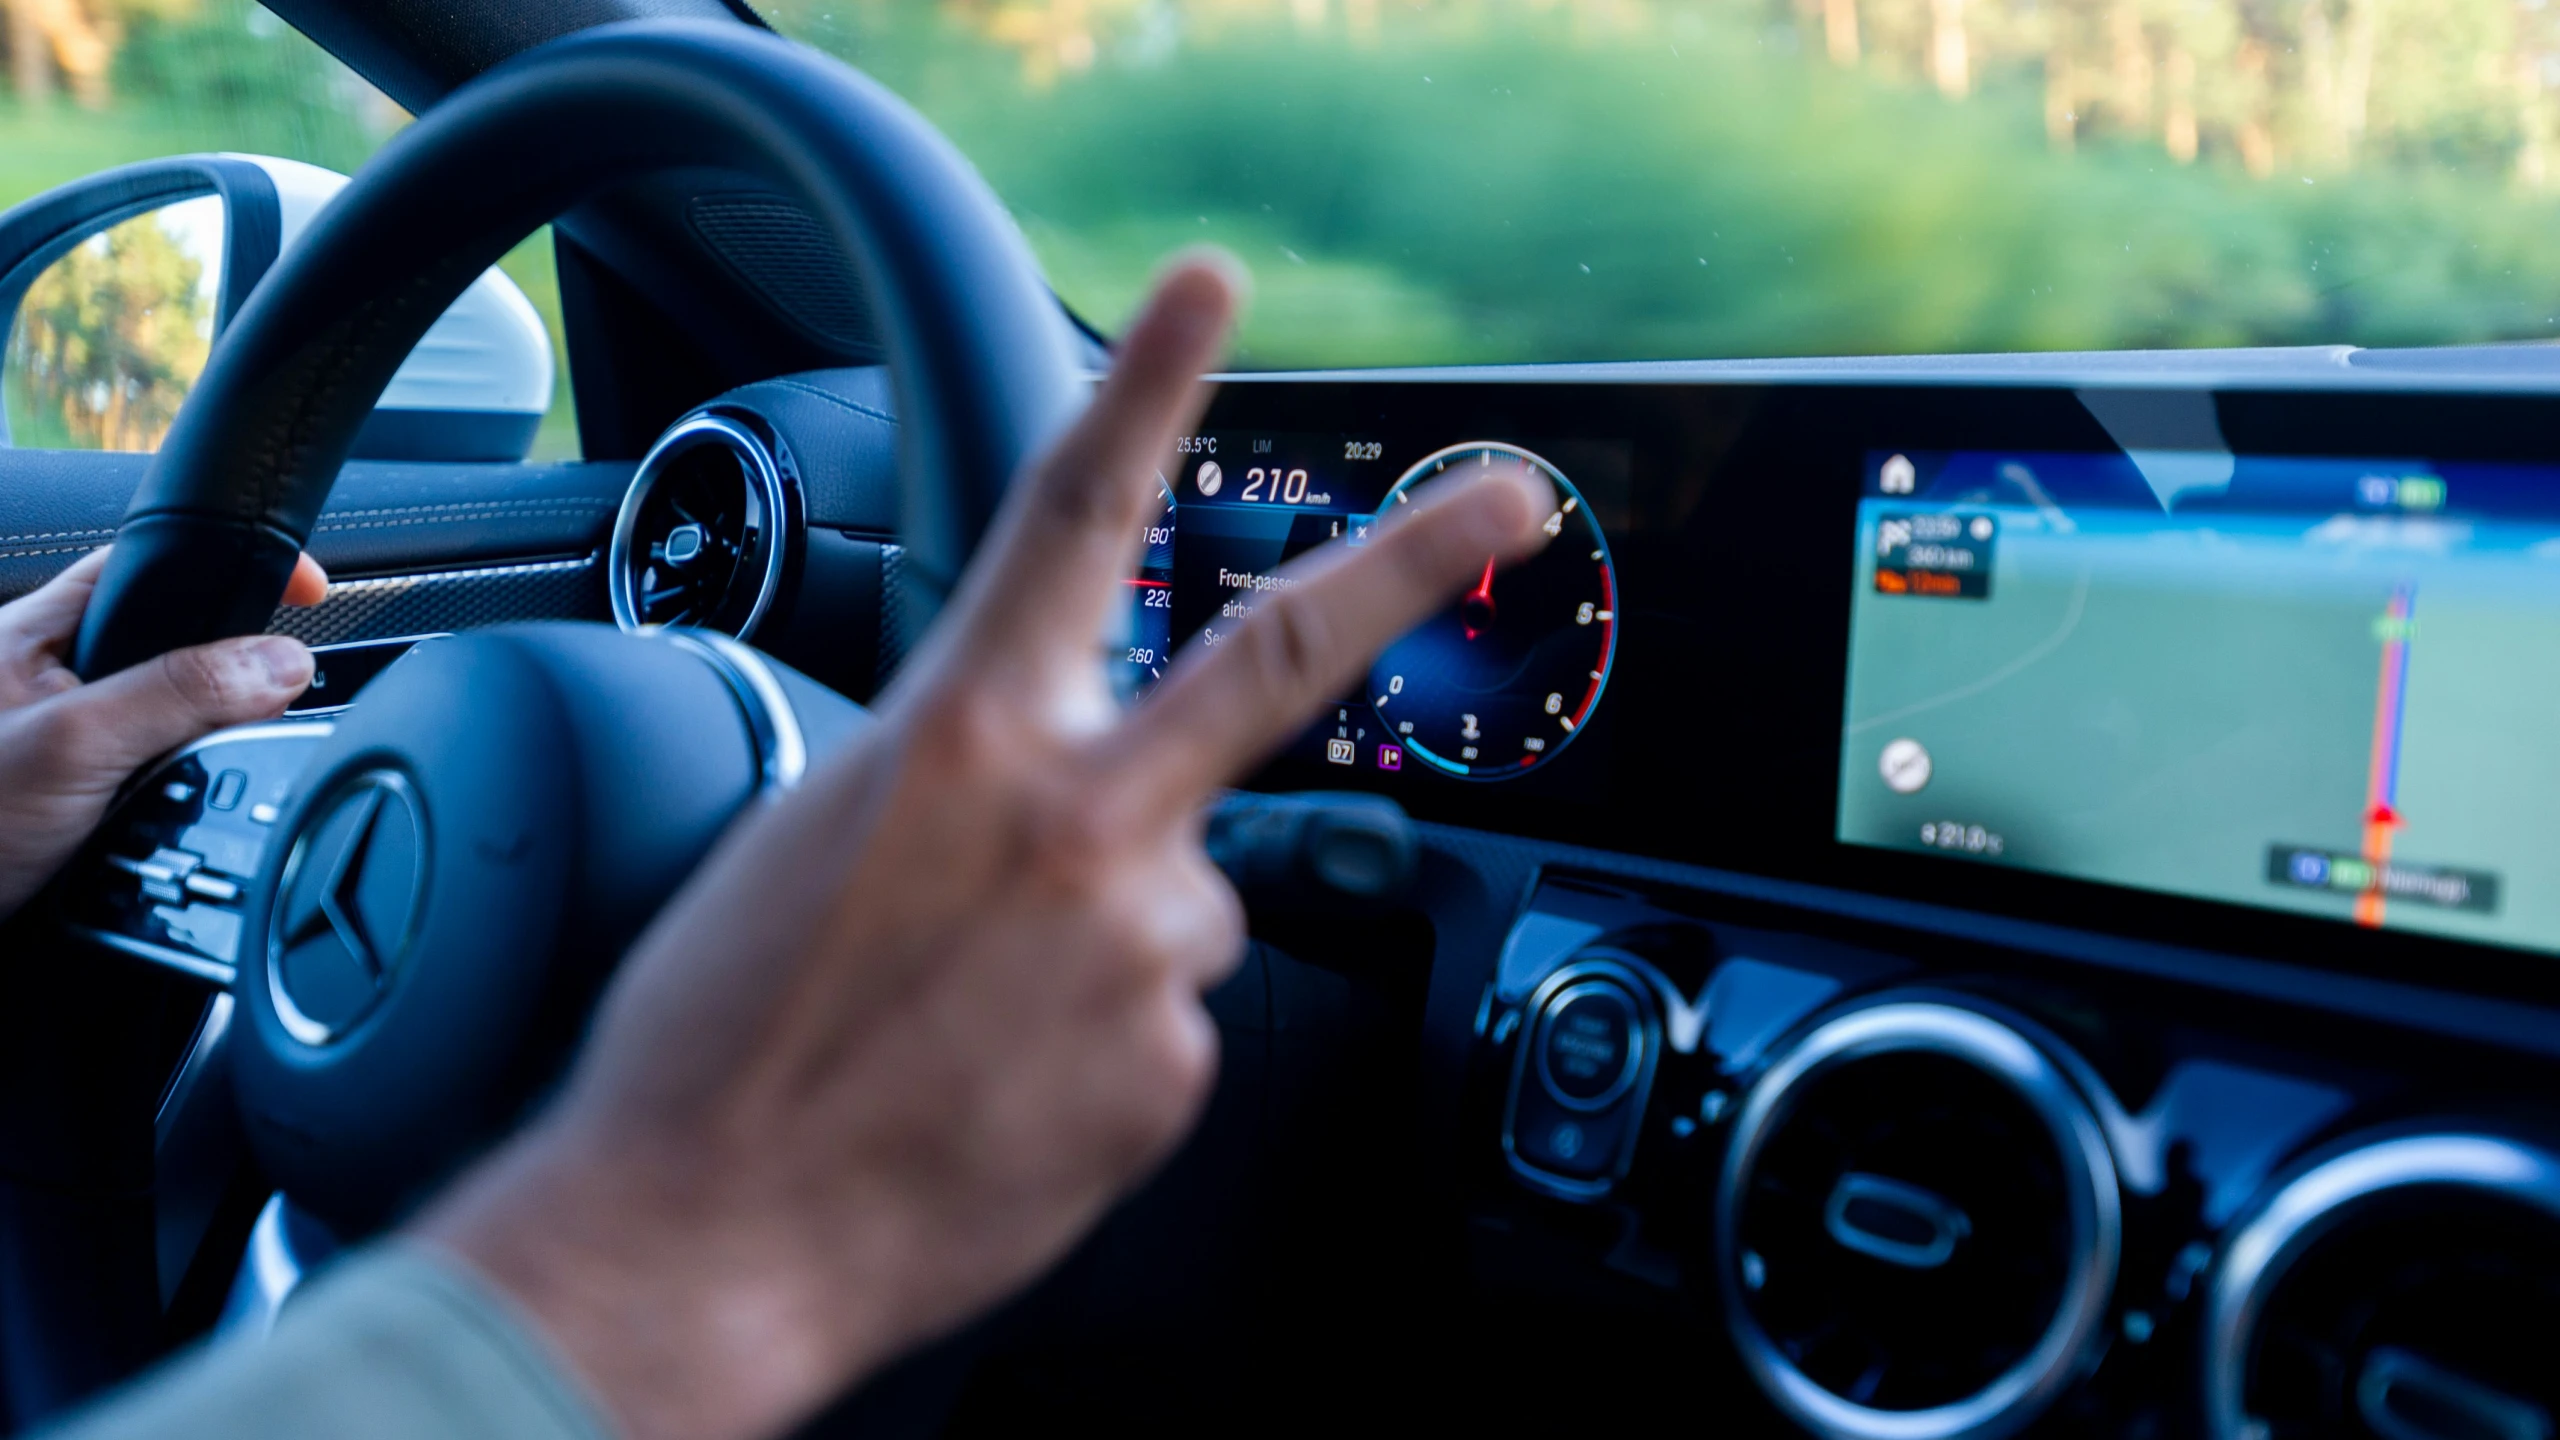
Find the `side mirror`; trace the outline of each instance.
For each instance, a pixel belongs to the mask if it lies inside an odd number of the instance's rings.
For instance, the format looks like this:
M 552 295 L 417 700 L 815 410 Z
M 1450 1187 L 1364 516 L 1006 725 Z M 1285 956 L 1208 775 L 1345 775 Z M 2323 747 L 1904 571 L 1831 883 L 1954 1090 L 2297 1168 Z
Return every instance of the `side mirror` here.
M 221 154 L 172 157 L 104 171 L 36 197 L 0 216 L 0 323 L 7 331 L 0 357 L 0 445 L 133 450 L 155 449 L 223 330 L 260 280 L 348 179 L 320 167 L 269 157 Z M 526 455 L 552 399 L 555 375 L 551 343 L 539 315 L 514 283 L 493 267 L 441 316 L 396 373 L 355 444 L 357 458 L 451 461 L 517 461 Z

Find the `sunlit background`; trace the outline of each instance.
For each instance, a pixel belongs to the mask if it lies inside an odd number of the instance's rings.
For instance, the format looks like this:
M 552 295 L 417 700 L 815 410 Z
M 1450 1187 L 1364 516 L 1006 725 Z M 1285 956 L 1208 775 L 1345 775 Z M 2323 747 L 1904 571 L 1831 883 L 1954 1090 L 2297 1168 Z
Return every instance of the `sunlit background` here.
M 870 67 L 953 133 L 1017 210 L 1064 294 L 1101 322 L 1123 315 L 1155 255 L 1190 238 L 1216 238 L 1248 258 L 1264 287 L 1247 348 L 1264 365 L 2326 343 L 2413 344 L 2560 335 L 2554 84 L 2560 84 L 2560 15 L 2539 0 L 1080 0 L 928 4 L 769 0 L 775 24 Z
M 1118 323 L 1168 250 L 1207 239 L 1243 255 L 1259 282 L 1241 358 L 1262 366 L 2326 343 L 2387 345 L 2560 337 L 2560 8 L 2545 0 L 763 0 L 775 26 L 869 68 L 951 133 L 1014 209 L 1062 296 L 1101 327 Z M 0 106 L 0 204 L 118 161 L 184 150 L 249 149 L 350 169 L 403 120 L 396 108 L 246 0 L 4 0 L 12 102 Z M 537 243 L 508 264 L 547 315 L 557 314 L 546 249 Z

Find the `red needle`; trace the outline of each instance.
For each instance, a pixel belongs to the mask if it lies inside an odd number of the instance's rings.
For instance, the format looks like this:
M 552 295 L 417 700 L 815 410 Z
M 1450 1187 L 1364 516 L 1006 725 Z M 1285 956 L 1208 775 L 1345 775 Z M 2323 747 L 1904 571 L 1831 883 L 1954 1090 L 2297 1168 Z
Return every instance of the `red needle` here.
M 1464 634 L 1467 640 L 1472 641 L 1489 628 L 1495 613 L 1491 589 L 1495 572 L 1497 557 L 1489 556 L 1478 586 L 1464 597 L 1461 609 L 1466 621 Z

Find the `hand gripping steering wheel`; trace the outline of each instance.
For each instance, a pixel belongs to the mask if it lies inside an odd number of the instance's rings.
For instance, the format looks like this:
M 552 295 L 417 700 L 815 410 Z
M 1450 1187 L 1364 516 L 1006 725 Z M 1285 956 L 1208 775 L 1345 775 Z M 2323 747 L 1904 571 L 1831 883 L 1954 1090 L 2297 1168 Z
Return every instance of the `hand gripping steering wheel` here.
M 365 417 L 413 344 L 473 279 L 542 222 L 613 186 L 673 169 L 749 172 L 793 197 L 835 234 L 873 304 L 898 392 L 909 612 L 927 619 L 956 580 L 1016 471 L 1072 417 L 1084 394 L 1064 317 L 998 201 L 955 150 L 905 104 L 837 61 L 742 24 L 649 21 L 592 29 L 525 54 L 453 94 L 384 148 L 265 279 L 213 355 L 130 508 L 78 639 L 74 668 L 93 679 L 173 648 L 263 629 Z M 716 636 L 626 636 L 602 626 L 558 624 L 497 630 L 423 645 L 366 690 L 295 781 L 242 914 L 230 1061 L 252 1147 L 267 1176 L 341 1233 L 361 1233 L 394 1216 L 515 1118 L 557 1069 L 607 972 L 736 811 L 861 718 L 848 703 Z M 19 1295 L 11 1318 L 73 1335 L 84 1327 Z

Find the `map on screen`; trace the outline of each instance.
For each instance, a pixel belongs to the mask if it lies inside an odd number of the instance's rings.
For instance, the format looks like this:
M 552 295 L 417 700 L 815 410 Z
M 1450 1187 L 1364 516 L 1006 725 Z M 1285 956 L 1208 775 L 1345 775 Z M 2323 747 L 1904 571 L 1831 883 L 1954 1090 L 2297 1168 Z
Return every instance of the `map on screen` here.
M 1837 826 L 1840 840 L 2492 943 L 2560 950 L 2560 467 L 2164 452 L 2094 453 L 1871 453 L 1861 501 Z

